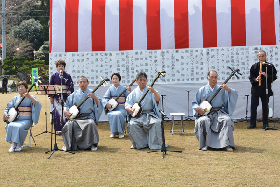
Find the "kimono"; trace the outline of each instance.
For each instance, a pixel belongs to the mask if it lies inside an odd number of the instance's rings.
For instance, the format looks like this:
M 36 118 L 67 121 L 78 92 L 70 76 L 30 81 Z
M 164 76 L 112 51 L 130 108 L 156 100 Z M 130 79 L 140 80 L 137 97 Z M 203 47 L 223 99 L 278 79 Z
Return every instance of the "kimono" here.
M 103 107 L 100 99 L 97 94 L 94 94 L 98 97 L 99 103 L 98 108 L 93 98 L 89 98 L 81 105 L 80 110 L 81 115 L 72 120 L 68 120 L 62 130 L 62 134 L 64 143 L 67 151 L 71 150 L 86 149 L 94 145 L 96 148 L 99 141 L 99 135 L 96 126 L 101 115 L 103 110 Z M 78 105 L 87 95 L 91 93 L 91 89 L 86 88 L 83 94 L 81 89 L 74 92 L 68 97 L 63 109 L 68 111 L 74 105 Z
M 56 119 L 56 131 L 61 131 L 61 130 L 65 124 L 65 117 L 64 117 L 62 109 L 65 102 L 68 96 L 66 92 L 71 91 L 71 93 L 74 91 L 73 82 L 71 77 L 70 74 L 69 74 L 64 71 L 63 72 L 63 77 L 62 82 L 63 88 L 62 97 L 63 95 L 63 99 L 61 102 L 61 93 L 59 90 L 56 95 L 50 95 L 48 96 L 54 97 L 54 101 L 53 108 L 56 108 L 54 115 Z M 49 84 L 52 85 L 61 85 L 61 78 L 59 74 L 59 72 L 55 72 L 55 73 L 51 75 L 50 81 Z
M 127 126 L 128 135 L 134 147 L 138 149 L 149 147 L 151 149 L 161 149 L 162 144 L 162 140 L 161 119 L 159 110 L 161 107 L 161 102 L 156 102 L 154 94 L 149 91 L 143 100 L 142 99 L 141 105 L 143 110 L 140 117 L 132 117 Z M 125 108 L 131 108 L 135 102 L 139 102 L 141 97 L 146 91 L 149 87 L 144 88 L 142 93 L 139 86 L 131 92 L 128 96 L 125 104 Z
M 108 116 L 109 123 L 110 125 L 111 133 L 120 133 L 124 134 L 125 122 L 127 121 L 125 120 L 126 114 L 125 105 L 125 101 L 130 92 L 127 90 L 120 96 L 118 100 L 118 104 L 119 104 L 114 110 L 110 111 L 106 108 L 105 107 L 108 102 L 111 98 L 113 99 L 119 96 L 126 88 L 126 87 L 119 85 L 117 89 L 114 85 L 110 87 L 109 88 L 106 92 L 102 100 L 102 104 L 103 104 L 105 110 L 105 114 L 109 115 Z
M 212 108 L 211 112 L 207 115 L 199 116 L 196 110 L 200 103 L 204 100 L 208 101 L 212 96 L 218 90 L 220 86 L 216 84 L 212 92 L 210 85 L 206 85 L 199 89 L 195 96 L 194 100 L 192 104 L 193 111 L 196 118 L 195 123 L 195 127 L 194 132 L 199 142 L 199 149 L 200 149 L 206 146 L 213 148 L 224 148 L 228 146 L 235 148 L 234 140 L 233 136 L 234 124 L 230 117 L 234 111 L 236 104 L 238 96 L 238 92 L 232 88 L 230 93 L 222 88 L 211 102 Z
M 21 146 L 22 146 L 25 140 L 28 133 L 29 128 L 33 125 L 34 122 L 35 126 L 38 122 L 40 114 L 41 108 L 41 103 L 34 97 L 36 96 L 32 96 L 35 100 L 36 102 L 35 106 L 33 103 L 29 98 L 25 98 L 19 106 L 19 118 L 12 122 L 7 122 L 7 126 L 5 127 L 7 135 L 5 140 L 11 143 L 13 142 L 17 143 Z M 8 113 L 9 109 L 16 106 L 22 98 L 21 95 L 19 95 L 15 97 L 7 104 L 7 106 L 4 111 L 4 113 Z M 4 116 L 3 121 L 5 121 L 5 117 Z

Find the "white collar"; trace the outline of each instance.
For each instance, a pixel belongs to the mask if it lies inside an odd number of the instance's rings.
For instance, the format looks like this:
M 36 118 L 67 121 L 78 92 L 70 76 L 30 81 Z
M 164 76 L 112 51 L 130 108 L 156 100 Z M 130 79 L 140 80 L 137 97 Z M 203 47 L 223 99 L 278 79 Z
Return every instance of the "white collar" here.
M 211 91 L 213 92 L 214 89 L 216 85 L 215 85 L 213 89 L 209 84 L 208 84 Z

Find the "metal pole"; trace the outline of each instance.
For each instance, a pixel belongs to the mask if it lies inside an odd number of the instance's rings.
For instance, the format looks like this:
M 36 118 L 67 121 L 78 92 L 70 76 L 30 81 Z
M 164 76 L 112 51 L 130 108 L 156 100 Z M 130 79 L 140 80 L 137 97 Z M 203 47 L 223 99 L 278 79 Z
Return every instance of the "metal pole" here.
M 6 57 L 6 34 L 5 19 L 5 0 L 2 0 L 2 64 L 3 62 L 3 61 Z M 4 69 L 1 69 L 0 67 L 1 71 L 2 72 L 0 72 L 2 76 L 2 73 L 4 73 Z

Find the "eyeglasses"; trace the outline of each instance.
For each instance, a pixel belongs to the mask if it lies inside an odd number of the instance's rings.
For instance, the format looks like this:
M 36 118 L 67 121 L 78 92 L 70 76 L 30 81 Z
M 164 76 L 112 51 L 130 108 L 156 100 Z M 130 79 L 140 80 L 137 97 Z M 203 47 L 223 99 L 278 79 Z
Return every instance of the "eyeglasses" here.
M 217 76 L 209 76 L 210 79 L 217 79 L 219 77 Z
M 79 81 L 79 84 L 86 84 L 88 82 L 86 81 Z
M 17 87 L 19 88 L 17 89 L 25 89 L 25 86 L 21 85 Z

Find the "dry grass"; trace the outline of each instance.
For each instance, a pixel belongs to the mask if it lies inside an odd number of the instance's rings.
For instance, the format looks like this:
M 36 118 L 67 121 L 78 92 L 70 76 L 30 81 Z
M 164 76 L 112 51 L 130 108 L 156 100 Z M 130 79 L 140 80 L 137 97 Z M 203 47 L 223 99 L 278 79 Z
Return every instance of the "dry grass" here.
M 181 136 L 179 121 L 175 128 L 176 131 L 173 136 L 169 131 L 171 123 L 165 122 L 166 134 L 166 141 L 169 145 L 168 150 L 182 150 L 182 153 L 168 152 L 164 159 L 161 158 L 162 152 L 152 153 L 147 153 L 148 149 L 138 150 L 130 150 L 131 143 L 126 134 L 125 139 L 109 138 L 110 134 L 109 124 L 106 121 L 99 124 L 98 129 L 100 136 L 100 143 L 96 152 L 90 151 L 76 151 L 73 155 L 65 152 L 57 151 L 48 159 L 50 152 L 46 154 L 44 153 L 50 149 L 51 144 L 50 139 L 50 134 L 45 134 L 35 137 L 37 146 L 32 145 L 32 148 L 23 148 L 22 152 L 9 153 L 10 144 L 5 141 L 6 133 L 4 129 L 5 125 L 2 121 L 2 126 L 0 144 L 0 152 L 1 172 L 0 176 L 1 186 L 113 186 L 223 186 L 278 186 L 280 181 L 279 176 L 280 131 L 263 131 L 260 124 L 256 125 L 260 128 L 247 130 L 248 122 L 235 123 L 236 128 L 234 133 L 236 148 L 234 152 L 227 152 L 219 150 L 210 150 L 205 152 L 198 150 L 198 142 L 193 132 L 194 126 L 193 122 L 184 121 L 185 134 Z M 33 135 L 41 133 L 45 130 L 45 111 L 49 111 L 49 105 L 44 96 L 40 95 L 36 95 L 43 105 L 39 123 L 33 129 Z M 17 94 L 13 94 L 1 95 L 1 113 L 2 113 L 8 101 Z M 63 141 L 61 136 L 57 136 L 57 142 L 60 149 L 63 145 Z M 24 143 L 28 145 L 28 137 Z M 48 130 L 50 130 L 50 124 L 48 124 Z

